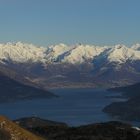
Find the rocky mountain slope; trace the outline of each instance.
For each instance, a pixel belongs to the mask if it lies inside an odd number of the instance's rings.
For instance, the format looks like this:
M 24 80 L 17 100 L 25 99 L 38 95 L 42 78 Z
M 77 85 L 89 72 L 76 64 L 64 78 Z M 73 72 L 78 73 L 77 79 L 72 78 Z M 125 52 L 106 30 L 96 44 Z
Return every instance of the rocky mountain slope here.
M 94 86 L 92 85 L 101 86 L 115 86 L 131 84 L 140 81 L 140 44 L 134 45 L 130 48 L 124 45 L 106 46 L 101 47 L 101 46 L 88 45 L 84 45 L 80 44 L 69 46 L 64 44 L 54 45 L 46 47 L 38 47 L 31 44 L 22 43 L 18 42 L 15 43 L 0 44 L 0 67 L 5 67 L 5 69 L 14 71 L 17 75 L 21 75 L 22 80 L 18 77 L 20 76 L 14 77 L 11 73 L 11 77 L 17 80 L 22 81 L 26 80 L 27 83 L 33 83 L 45 88 L 50 87 L 77 85 L 87 85 Z

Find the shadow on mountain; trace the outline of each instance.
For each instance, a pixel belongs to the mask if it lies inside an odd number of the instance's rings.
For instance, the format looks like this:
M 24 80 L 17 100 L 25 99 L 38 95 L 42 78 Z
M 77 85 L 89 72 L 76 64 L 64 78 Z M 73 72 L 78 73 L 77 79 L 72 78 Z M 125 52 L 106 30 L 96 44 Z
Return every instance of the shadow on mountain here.
M 138 83 L 136 84 L 124 87 L 120 87 L 111 89 L 108 90 L 115 92 L 122 92 L 123 96 L 128 98 L 128 100 L 124 102 L 115 102 L 111 104 L 106 107 L 105 107 L 103 111 L 112 115 L 118 118 L 123 120 L 140 121 L 140 83 Z
M 11 102 L 21 100 L 28 100 L 36 98 L 38 99 L 39 98 L 46 98 L 57 97 L 54 94 L 48 91 L 41 89 L 39 89 L 39 88 L 26 85 L 23 84 L 10 78 L 6 76 L 1 73 L 0 74 L 0 100 L 1 104 L 3 102 Z

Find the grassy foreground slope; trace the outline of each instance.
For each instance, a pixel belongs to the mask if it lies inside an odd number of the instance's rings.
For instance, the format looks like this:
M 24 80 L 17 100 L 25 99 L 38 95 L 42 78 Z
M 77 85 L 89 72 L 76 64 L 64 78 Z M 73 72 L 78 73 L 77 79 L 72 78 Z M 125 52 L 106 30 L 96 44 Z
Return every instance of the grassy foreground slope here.
M 5 117 L 4 116 L 0 116 L 0 140 L 44 140 L 43 138 L 39 137 L 24 129 L 19 126 L 15 123 L 14 123 Z

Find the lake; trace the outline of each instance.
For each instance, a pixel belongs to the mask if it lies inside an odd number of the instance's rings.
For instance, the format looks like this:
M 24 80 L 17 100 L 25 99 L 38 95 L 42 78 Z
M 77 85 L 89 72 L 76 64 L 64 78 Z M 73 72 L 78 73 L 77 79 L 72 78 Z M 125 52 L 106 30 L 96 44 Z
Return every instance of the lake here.
M 65 88 L 67 89 L 56 89 L 50 90 L 60 97 L 56 98 L 48 99 L 36 99 L 25 101 L 20 101 L 12 103 L 6 103 L 0 104 L 0 114 L 6 115 L 7 116 L 12 119 L 20 118 L 22 117 L 35 116 L 51 120 L 57 121 L 64 122 L 72 126 L 76 126 L 80 125 L 93 123 L 97 122 L 101 122 L 113 120 L 109 115 L 105 114 L 102 110 L 105 106 L 115 101 L 123 101 L 124 99 L 113 97 L 115 98 L 110 98 L 106 96 L 111 96 L 115 94 L 105 90 L 106 89 L 97 89 L 87 88 L 71 89 Z

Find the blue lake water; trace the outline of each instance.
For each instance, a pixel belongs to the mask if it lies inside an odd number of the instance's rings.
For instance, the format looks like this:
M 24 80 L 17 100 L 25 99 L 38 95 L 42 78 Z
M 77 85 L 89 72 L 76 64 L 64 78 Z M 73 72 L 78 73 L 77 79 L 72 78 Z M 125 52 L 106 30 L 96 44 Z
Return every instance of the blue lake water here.
M 65 122 L 70 125 L 76 126 L 79 125 L 87 124 L 91 123 L 109 121 L 114 119 L 112 118 L 103 112 L 102 111 L 103 108 L 107 105 L 115 101 L 121 101 L 124 99 L 118 98 L 108 98 L 105 96 L 111 96 L 115 94 L 116 93 L 111 93 L 103 89 L 96 89 L 86 88 L 84 89 L 55 89 L 50 91 L 54 92 L 57 96 L 58 94 L 59 98 L 45 99 L 37 99 L 25 101 L 21 101 L 12 103 L 6 103 L 0 104 L 0 114 L 6 115 L 7 116 L 12 119 L 13 119 L 30 116 L 36 116 L 47 119 L 56 121 Z

